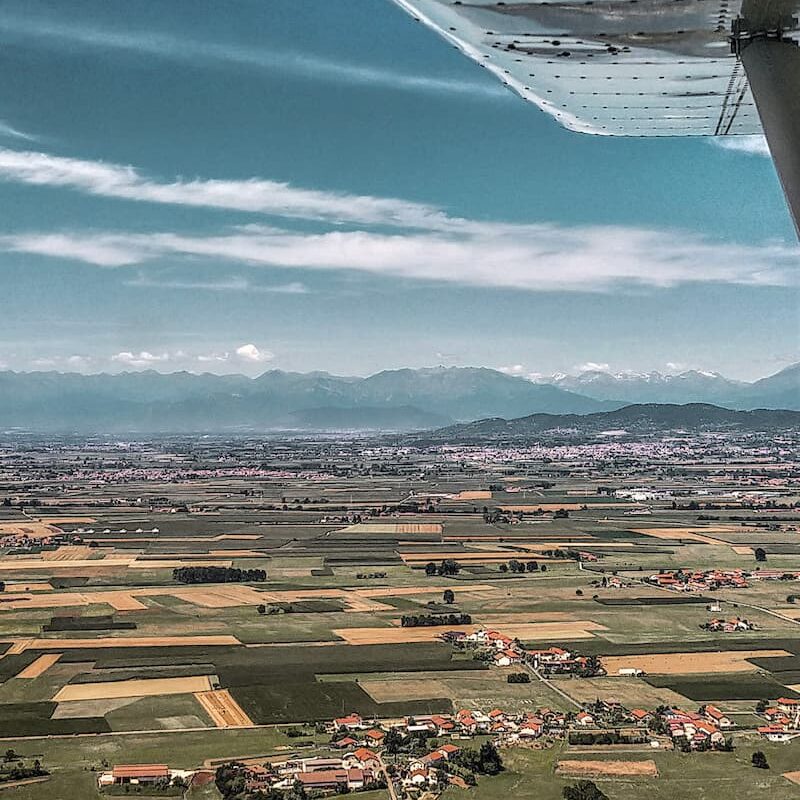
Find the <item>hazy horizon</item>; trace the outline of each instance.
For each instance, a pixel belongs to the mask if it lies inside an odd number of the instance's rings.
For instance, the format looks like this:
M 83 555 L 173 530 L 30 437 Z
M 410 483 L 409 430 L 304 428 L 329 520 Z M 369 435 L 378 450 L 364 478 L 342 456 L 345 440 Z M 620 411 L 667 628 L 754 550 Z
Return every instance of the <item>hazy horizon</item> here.
M 774 375 L 797 366 L 798 361 L 747 380 L 736 378 L 716 370 L 702 370 L 689 367 L 678 369 L 672 368 L 645 370 L 613 370 L 606 364 L 588 364 L 578 365 L 570 370 L 559 370 L 553 373 L 527 372 L 521 369 L 519 365 L 504 367 L 476 364 L 449 365 L 445 364 L 427 364 L 420 366 L 389 366 L 366 373 L 342 373 L 327 369 L 296 370 L 263 364 L 257 370 L 213 368 L 159 368 L 158 364 L 92 370 L 88 369 L 61 369 L 54 366 L 26 370 L 0 369 L 0 373 L 79 375 L 85 376 L 114 375 L 132 375 L 150 373 L 166 376 L 179 374 L 208 375 L 219 377 L 237 377 L 255 379 L 271 372 L 277 372 L 304 375 L 323 374 L 342 379 L 365 379 L 382 373 L 409 370 L 417 372 L 457 369 L 472 370 L 490 370 L 511 377 L 534 382 L 545 382 L 547 378 L 574 377 L 594 373 L 606 374 L 615 377 L 645 377 L 657 374 L 666 377 L 676 377 L 689 373 L 697 373 L 743 383 L 751 383 Z

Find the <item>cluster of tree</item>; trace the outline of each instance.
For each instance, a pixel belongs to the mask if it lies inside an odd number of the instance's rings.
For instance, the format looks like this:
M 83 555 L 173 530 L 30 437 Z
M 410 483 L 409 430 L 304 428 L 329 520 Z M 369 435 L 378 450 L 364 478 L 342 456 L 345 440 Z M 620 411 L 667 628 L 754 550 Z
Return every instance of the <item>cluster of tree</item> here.
M 506 564 L 500 564 L 500 571 L 504 572 L 509 571 L 515 573 L 536 572 L 539 568 L 537 561 L 532 561 L 522 562 L 516 559 L 512 559 Z M 543 564 L 542 569 L 546 569 Z
M 431 751 L 436 746 L 437 741 L 433 734 L 426 730 L 414 731 L 403 737 L 395 728 L 390 728 L 386 733 L 383 744 L 386 752 L 391 755 L 395 755 L 399 753 L 407 753 L 413 755 L 422 755 Z M 342 735 L 349 735 L 349 731 L 343 730 Z M 409 720 L 409 724 L 413 724 L 413 718 Z
M 598 656 L 594 655 L 586 656 L 586 660 L 578 669 L 570 670 L 570 674 L 583 678 L 589 678 L 605 674 L 605 671 Z M 563 671 L 558 669 L 558 665 L 543 664 L 541 667 L 541 673 L 546 676 L 552 674 L 563 674 Z
M 433 614 L 405 615 L 401 616 L 401 627 L 420 627 L 468 625 L 472 623 L 471 615 L 464 613 L 458 614 L 443 614 L 437 615 Z
M 598 656 L 594 655 L 589 655 L 584 665 L 576 674 L 580 677 L 593 677 L 600 674 L 604 674 L 604 670 L 601 662 Z
M 0 581 L 0 592 L 4 591 L 5 589 L 5 583 L 2 581 Z
M 215 783 L 218 790 L 224 800 L 289 800 L 289 794 L 285 795 L 282 791 L 272 789 L 255 792 L 251 792 L 246 789 L 247 769 L 243 764 L 236 762 L 229 762 L 218 767 L 215 774 Z M 301 795 L 295 795 L 291 800 L 307 800 L 304 790 Z
M 769 765 L 766 757 L 763 751 L 755 751 L 752 755 L 751 760 L 752 766 L 761 769 L 769 769 Z
M 195 567 L 181 567 L 173 570 L 173 579 L 183 583 L 192 584 L 211 583 L 258 582 L 266 580 L 266 571 L 262 569 L 246 569 L 212 566 L 197 566 Z
M 686 737 L 676 737 L 674 741 L 677 747 L 684 753 L 690 753 L 693 749 L 699 752 L 714 750 L 729 752 L 733 751 L 733 742 L 731 738 L 726 739 L 722 744 L 714 745 L 707 739 L 698 743 L 693 747 Z
M 290 727 L 282 730 L 283 733 L 290 738 L 300 738 L 307 737 L 311 735 L 309 732 L 297 727 Z
M 374 579 L 385 578 L 387 574 L 386 572 L 376 572 L 372 573 L 357 573 L 356 578 L 359 579 Z
M 562 797 L 566 800 L 608 800 L 608 796 L 601 791 L 594 782 L 587 780 L 581 780 L 573 785 L 564 787 L 562 791 Z
M 756 562 L 766 562 L 767 558 L 766 552 L 762 547 L 758 547 L 753 550 Z
M 636 732 L 629 735 L 625 735 L 618 731 L 587 732 L 583 731 L 570 731 L 568 741 L 569 745 L 585 745 L 589 746 L 598 745 L 615 745 L 622 744 L 627 745 L 644 743 L 648 738 L 645 732 Z
M 557 548 L 555 549 L 543 551 L 543 554 L 552 558 L 563 559 L 569 559 L 579 561 L 581 560 L 580 552 L 573 549 L 567 549 Z
M 17 760 L 20 756 L 12 749 L 6 751 L 3 759 L 6 764 L 16 761 L 14 765 L 10 767 L 4 767 L 0 773 L 0 782 L 7 782 L 45 776 L 50 773 L 42 767 L 41 762 L 37 759 L 33 761 L 31 765 L 27 765 L 21 760 Z
M 503 769 L 502 759 L 496 747 L 490 742 L 486 742 L 481 745 L 479 750 L 468 748 L 462 750 L 453 757 L 454 762 L 465 769 L 477 774 L 498 775 Z
M 437 576 L 455 575 L 460 572 L 461 566 L 458 562 L 452 559 L 445 559 L 438 565 L 434 562 L 427 563 L 425 569 L 426 576 Z
M 529 673 L 525 672 L 519 672 L 517 673 L 511 673 L 507 675 L 507 683 L 530 683 L 530 677 Z
M 304 613 L 310 609 L 302 604 L 282 603 L 276 603 L 274 604 L 260 604 L 255 607 L 259 615 L 265 615 L 290 614 L 295 613 Z

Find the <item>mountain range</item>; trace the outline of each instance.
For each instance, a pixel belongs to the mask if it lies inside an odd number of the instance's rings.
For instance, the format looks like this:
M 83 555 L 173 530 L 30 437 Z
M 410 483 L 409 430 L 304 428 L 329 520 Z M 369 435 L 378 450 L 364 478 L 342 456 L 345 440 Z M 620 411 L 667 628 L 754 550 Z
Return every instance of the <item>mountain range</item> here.
M 42 431 L 111 432 L 166 432 L 248 430 L 406 430 L 439 427 L 457 421 L 497 416 L 516 417 L 535 411 L 582 414 L 614 407 L 618 404 L 591 399 L 563 389 L 542 385 L 484 368 L 437 368 L 386 371 L 364 378 L 334 376 L 324 372 L 296 373 L 271 370 L 254 379 L 239 375 L 196 374 L 185 372 L 166 374 L 151 371 L 88 375 L 51 372 L 0 372 L 0 427 Z
M 535 382 L 545 385 L 551 385 L 598 400 L 632 403 L 711 403 L 737 409 L 770 408 L 800 409 L 800 363 L 788 367 L 776 374 L 751 383 L 729 379 L 716 372 L 691 370 L 675 374 L 622 372 L 618 373 L 589 369 L 577 375 L 558 374 L 550 376 L 536 376 Z
M 437 428 L 459 422 L 493 418 L 513 419 L 533 414 L 584 415 L 617 409 L 646 396 L 646 402 L 712 402 L 734 409 L 779 408 L 800 410 L 800 364 L 749 385 L 707 373 L 687 373 L 677 376 L 616 376 L 598 371 L 574 377 L 554 376 L 551 383 L 536 382 L 485 368 L 463 367 L 387 370 L 365 378 L 332 375 L 325 372 L 300 373 L 271 370 L 255 378 L 238 375 L 197 374 L 186 372 L 164 374 L 152 371 L 89 375 L 53 372 L 0 372 L 0 429 L 89 432 L 155 432 L 309 430 L 413 430 Z

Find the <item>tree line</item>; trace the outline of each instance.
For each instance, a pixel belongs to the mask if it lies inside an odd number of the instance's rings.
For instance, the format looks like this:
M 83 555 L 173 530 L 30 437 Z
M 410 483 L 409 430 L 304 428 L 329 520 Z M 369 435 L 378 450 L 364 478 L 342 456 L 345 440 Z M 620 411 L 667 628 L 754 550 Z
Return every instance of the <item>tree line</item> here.
M 262 569 L 247 569 L 213 566 L 197 566 L 195 567 L 181 567 L 173 570 L 173 579 L 180 582 L 189 584 L 216 583 L 260 582 L 266 580 L 266 571 Z
M 428 562 L 425 568 L 425 572 L 428 577 L 438 575 L 438 576 L 455 575 L 459 573 L 461 569 L 461 565 L 456 561 L 452 559 L 445 559 L 438 565 L 434 562 Z
M 403 615 L 401 618 L 401 627 L 453 626 L 460 625 L 468 625 L 472 623 L 472 619 L 470 615 L 465 613 L 456 614 L 452 613 L 450 614 L 435 614 Z

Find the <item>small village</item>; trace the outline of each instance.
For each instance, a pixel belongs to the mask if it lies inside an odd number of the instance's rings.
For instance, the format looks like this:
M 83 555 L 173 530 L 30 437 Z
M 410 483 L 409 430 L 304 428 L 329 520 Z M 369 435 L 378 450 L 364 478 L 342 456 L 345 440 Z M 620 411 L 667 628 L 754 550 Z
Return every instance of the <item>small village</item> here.
M 487 661 L 498 667 L 506 667 L 516 665 L 523 665 L 546 674 L 572 674 L 582 677 L 593 677 L 604 673 L 602 666 L 596 657 L 583 656 L 564 648 L 555 646 L 537 650 L 526 649 L 517 639 L 513 639 L 495 630 L 480 629 L 473 632 L 466 632 L 459 630 L 448 630 L 442 633 L 440 637 L 443 641 L 451 643 L 458 650 L 471 650 L 476 658 Z
M 671 571 L 665 570 L 651 575 L 646 579 L 650 584 L 663 588 L 681 592 L 699 592 L 724 588 L 730 588 L 737 589 L 748 588 L 749 582 L 764 581 L 794 581 L 800 579 L 800 571 L 790 571 L 767 569 L 760 569 L 752 571 L 741 569 L 732 569 L 728 570 L 695 570 L 687 571 L 681 570 Z
M 478 774 L 491 775 L 502 771 L 502 751 L 510 747 L 549 748 L 562 741 L 568 748 L 634 746 L 656 750 L 678 750 L 686 753 L 734 749 L 731 733 L 740 727 L 732 716 L 709 702 L 692 711 L 663 705 L 653 710 L 626 707 L 615 700 L 599 699 L 568 712 L 542 707 L 532 711 L 514 712 L 497 707 L 490 710 L 462 709 L 453 714 L 416 715 L 397 719 L 366 718 L 354 712 L 314 728 L 330 737 L 324 754 L 274 759 L 253 759 L 221 765 L 214 774 L 218 787 L 237 786 L 237 791 L 300 798 L 310 795 L 339 794 L 392 787 L 392 794 L 412 800 L 426 793 L 437 795 L 449 785 L 464 789 L 476 784 Z M 508 683 L 525 683 L 553 676 L 593 677 L 606 674 L 601 661 L 558 646 L 537 650 L 523 648 L 520 642 L 492 629 L 471 631 L 447 630 L 439 638 L 499 668 L 520 665 L 521 672 L 507 672 Z M 761 701 L 754 710 L 765 723 L 750 731 L 771 742 L 787 742 L 800 736 L 800 701 L 782 696 L 773 703 Z M 128 784 L 150 784 L 166 787 L 183 785 L 195 775 L 163 765 L 118 765 L 97 777 L 100 789 Z M 711 619 L 709 630 L 750 630 L 750 622 L 737 618 L 733 620 Z M 642 669 L 619 670 L 620 677 L 640 677 Z
M 662 706 L 652 711 L 640 708 L 628 709 L 614 700 L 597 700 L 578 711 L 562 712 L 547 708 L 516 714 L 497 707 L 487 712 L 465 708 L 453 714 L 435 714 L 390 720 L 368 719 L 354 712 L 320 727 L 331 737 L 323 754 L 255 759 L 221 764 L 213 775 L 218 787 L 235 786 L 236 791 L 274 797 L 290 794 L 292 798 L 363 791 L 391 787 L 393 796 L 414 799 L 425 796 L 436 796 L 449 786 L 465 789 L 475 785 L 479 775 L 494 775 L 503 770 L 502 751 L 511 747 L 550 748 L 561 742 L 572 751 L 585 747 L 639 746 L 653 750 L 680 750 L 686 753 L 734 749 L 731 733 L 739 727 L 733 718 L 711 703 L 690 711 Z M 117 765 L 97 776 L 100 790 L 124 785 L 187 786 L 203 771 L 176 770 L 162 764 Z M 800 700 L 779 697 L 774 704 L 760 703 L 755 712 L 766 722 L 755 730 L 760 737 L 772 742 L 787 742 L 800 736 Z

